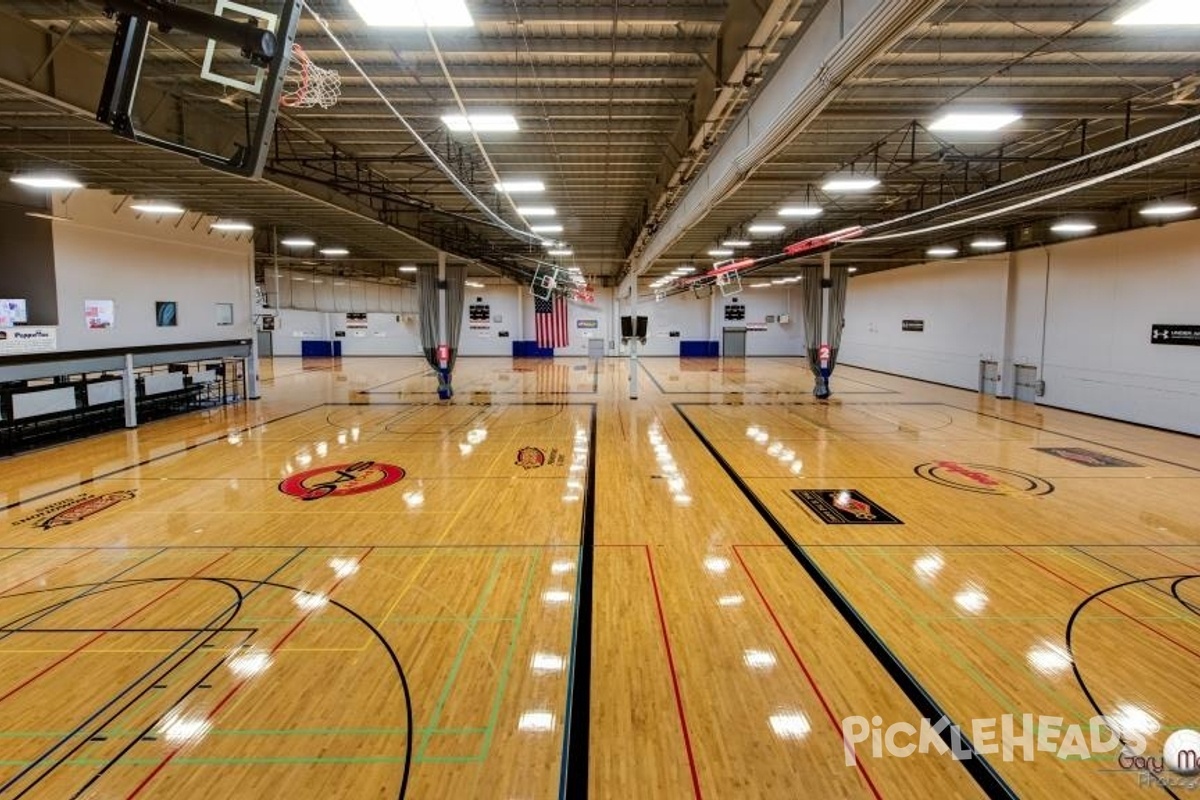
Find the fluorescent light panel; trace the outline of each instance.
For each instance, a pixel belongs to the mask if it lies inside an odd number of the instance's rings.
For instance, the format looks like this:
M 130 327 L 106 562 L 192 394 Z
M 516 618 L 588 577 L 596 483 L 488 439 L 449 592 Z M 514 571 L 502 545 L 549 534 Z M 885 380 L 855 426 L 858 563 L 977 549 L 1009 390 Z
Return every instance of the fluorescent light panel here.
M 1115 20 L 1115 25 L 1154 25 L 1171 26 L 1200 24 L 1200 5 L 1193 0 L 1148 0 Z
M 250 223 L 235 221 L 219 221 L 210 225 L 210 229 L 225 232 L 246 232 L 253 231 L 254 227 Z
M 509 181 L 502 181 L 494 185 L 496 190 L 507 194 L 532 193 L 539 193 L 544 191 L 545 187 L 543 182 L 539 180 L 511 180 Z
M 517 209 L 518 214 L 525 217 L 552 217 L 556 216 L 556 209 L 551 206 L 519 206 Z
M 414 265 L 407 265 L 399 267 L 398 271 L 402 273 L 415 273 L 418 271 L 418 267 Z
M 753 243 L 747 240 L 735 239 L 728 239 L 720 243 L 722 248 L 742 248 L 751 246 Z
M 28 188 L 47 190 L 72 190 L 82 188 L 83 184 L 69 176 L 47 173 L 30 173 L 22 175 L 15 175 L 10 178 L 10 182 Z
M 982 237 L 971 242 L 970 247 L 977 250 L 985 250 L 1002 249 L 1006 247 L 1006 241 L 1002 239 L 989 237 Z
M 836 176 L 827 180 L 822 186 L 822 190 L 828 192 L 857 192 L 868 191 L 880 185 L 879 179 L 868 176 Z
M 519 125 L 514 117 L 509 114 L 470 114 L 465 116 L 454 114 L 442 116 L 442 121 L 452 132 L 510 132 L 519 130 Z
M 322 255 L 329 256 L 344 256 L 349 255 L 350 251 L 346 248 L 334 247 L 329 248 L 324 248 L 319 251 Z
M 281 240 L 280 244 L 286 247 L 299 248 L 310 248 L 315 246 L 315 241 L 306 237 L 291 237 Z
M 148 202 L 134 204 L 130 207 L 136 211 L 147 214 L 162 215 L 176 215 L 185 213 L 185 209 L 179 206 L 170 203 Z
M 474 23 L 464 0 L 350 0 L 351 5 L 367 25 L 377 27 L 403 27 L 407 28 L 438 27 L 472 27 Z
M 927 255 L 935 257 L 950 257 L 958 254 L 957 248 L 951 247 L 932 247 L 927 250 Z
M 1053 232 L 1067 234 L 1076 234 L 1089 233 L 1095 231 L 1097 227 L 1094 223 L 1079 220 L 1073 221 L 1068 220 L 1056 223 L 1050 227 Z
M 929 130 L 940 132 L 993 132 L 1001 129 L 1021 119 L 1021 114 L 1013 111 L 1000 111 L 996 112 L 947 112 L 930 124 Z
M 1140 215 L 1150 218 L 1158 218 L 1182 216 L 1196 212 L 1198 208 L 1194 204 L 1182 201 L 1164 201 L 1147 205 L 1139 210 Z
M 731 256 L 735 253 L 730 249 L 722 249 L 718 248 L 707 251 L 708 256 L 715 258 L 721 258 Z
M 747 229 L 750 234 L 774 234 L 781 233 L 787 229 L 785 225 L 773 223 L 759 223 L 750 225 Z
M 555 257 L 568 257 L 573 255 L 573 251 L 570 249 L 560 248 L 547 251 L 547 255 Z
M 823 214 L 823 207 L 812 205 L 796 205 L 794 206 L 785 206 L 779 209 L 778 216 L 786 218 L 813 218 Z
M 561 233 L 563 229 L 563 226 L 559 224 L 539 224 L 530 226 L 530 231 L 534 233 Z

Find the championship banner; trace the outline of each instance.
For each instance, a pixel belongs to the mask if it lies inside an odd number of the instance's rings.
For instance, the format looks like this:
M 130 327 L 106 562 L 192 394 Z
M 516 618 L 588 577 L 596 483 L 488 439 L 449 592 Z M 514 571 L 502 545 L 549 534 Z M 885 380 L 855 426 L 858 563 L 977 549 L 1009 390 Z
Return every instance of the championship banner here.
M 48 352 L 53 352 L 57 350 L 57 327 L 37 327 L 23 326 L 18 328 L 8 328 L 0 329 L 0 357 L 6 356 Z

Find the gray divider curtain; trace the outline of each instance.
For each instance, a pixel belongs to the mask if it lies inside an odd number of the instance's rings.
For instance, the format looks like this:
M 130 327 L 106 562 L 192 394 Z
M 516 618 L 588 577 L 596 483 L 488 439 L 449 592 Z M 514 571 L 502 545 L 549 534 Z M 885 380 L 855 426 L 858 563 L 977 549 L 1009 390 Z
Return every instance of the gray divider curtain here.
M 467 267 L 463 265 L 448 266 L 446 268 L 446 282 L 447 336 L 450 353 L 448 367 L 453 370 L 457 357 L 460 339 L 464 304 L 465 283 L 467 274 Z
M 430 266 L 421 266 L 417 273 L 418 307 L 420 326 L 421 348 L 427 363 L 436 370 L 439 366 L 437 359 L 439 305 L 437 289 L 437 268 Z
M 822 266 L 804 266 L 802 283 L 803 299 L 804 329 L 808 362 L 810 370 L 814 377 L 819 377 L 818 349 L 822 341 Z
M 831 268 L 831 275 L 832 285 L 830 291 L 830 333 L 828 343 L 831 349 L 830 364 L 830 371 L 836 366 L 845 319 L 846 300 L 848 289 L 849 268 L 845 266 L 836 266 Z

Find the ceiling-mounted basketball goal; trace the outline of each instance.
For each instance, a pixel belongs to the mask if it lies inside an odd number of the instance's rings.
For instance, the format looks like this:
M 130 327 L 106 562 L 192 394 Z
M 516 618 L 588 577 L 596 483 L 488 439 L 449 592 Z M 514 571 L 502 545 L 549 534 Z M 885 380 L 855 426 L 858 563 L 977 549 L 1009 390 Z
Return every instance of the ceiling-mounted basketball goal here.
M 214 14 L 175 4 L 174 0 L 104 0 L 106 11 L 117 20 L 117 32 L 96 117 L 120 136 L 197 158 L 208 166 L 252 178 L 261 177 L 281 105 L 288 108 L 331 107 L 342 94 L 339 73 L 315 64 L 295 43 L 296 30 L 304 5 L 304 0 L 216 0 Z M 196 78 L 167 90 L 154 70 L 160 66 L 144 62 L 152 24 L 165 36 L 176 30 L 207 38 L 206 52 Z M 230 107 L 242 113 L 229 114 Z

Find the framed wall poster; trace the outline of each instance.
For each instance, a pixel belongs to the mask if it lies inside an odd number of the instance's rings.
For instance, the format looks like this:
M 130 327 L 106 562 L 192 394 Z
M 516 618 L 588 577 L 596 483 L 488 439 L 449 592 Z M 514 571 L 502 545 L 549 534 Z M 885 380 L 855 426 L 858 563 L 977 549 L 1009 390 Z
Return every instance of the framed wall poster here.
M 232 303 L 217 303 L 216 308 L 217 326 L 228 326 L 233 325 L 233 321 L 234 311 Z
M 90 330 L 99 330 L 112 328 L 115 324 L 115 303 L 111 300 L 85 300 L 84 305 L 86 327 Z
M 174 301 L 158 301 L 156 304 L 156 323 L 158 327 L 174 327 L 178 325 L 177 314 L 177 303 Z

